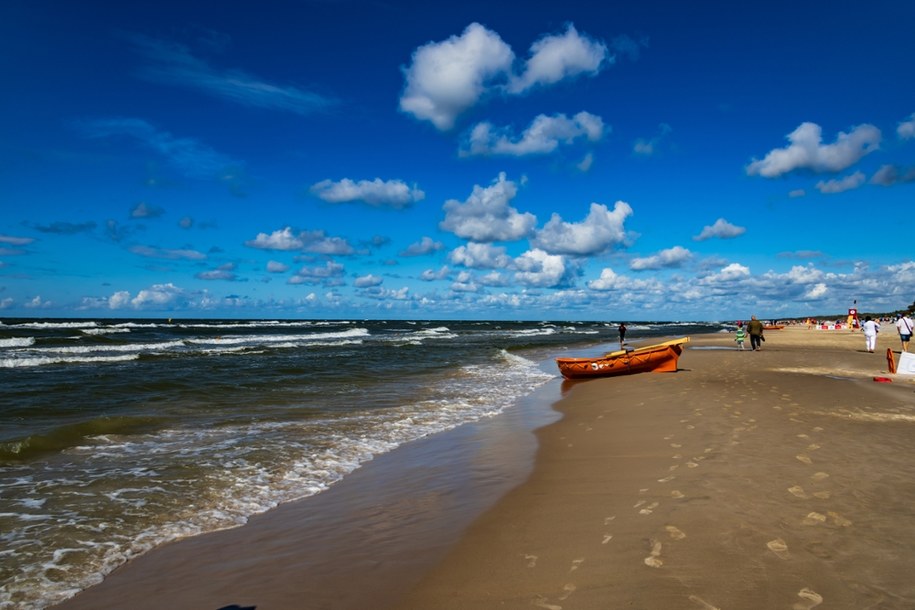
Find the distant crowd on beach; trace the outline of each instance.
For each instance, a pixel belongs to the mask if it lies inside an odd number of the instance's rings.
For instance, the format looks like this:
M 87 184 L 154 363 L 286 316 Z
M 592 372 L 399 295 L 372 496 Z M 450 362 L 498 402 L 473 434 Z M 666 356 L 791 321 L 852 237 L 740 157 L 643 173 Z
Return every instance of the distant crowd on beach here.
M 784 321 L 774 320 L 762 322 L 754 315 L 745 326 L 742 320 L 737 321 L 735 336 L 738 349 L 743 350 L 745 341 L 749 337 L 752 351 L 758 351 L 765 340 L 764 330 L 775 330 L 791 326 L 795 327 L 805 325 L 807 329 L 860 331 L 864 334 L 866 351 L 872 353 L 876 351 L 877 338 L 882 325 L 893 325 L 898 333 L 901 345 L 901 352 L 907 352 L 912 336 L 915 332 L 915 323 L 909 313 L 901 312 L 894 317 L 885 315 L 876 317 L 866 316 L 863 322 L 855 315 L 850 314 L 846 320 L 827 321 L 810 318 L 803 320 L 788 320 Z

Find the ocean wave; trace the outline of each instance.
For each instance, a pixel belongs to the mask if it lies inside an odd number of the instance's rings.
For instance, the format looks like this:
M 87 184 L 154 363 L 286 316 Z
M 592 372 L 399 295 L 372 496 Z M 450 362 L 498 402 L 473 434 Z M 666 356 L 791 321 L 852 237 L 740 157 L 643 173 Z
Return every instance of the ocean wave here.
M 35 342 L 35 337 L 17 337 L 13 338 L 0 339 L 0 348 L 25 347 L 32 346 Z
M 100 356 L 59 356 L 55 357 L 39 356 L 8 358 L 0 358 L 0 368 L 18 368 L 33 367 L 60 364 L 92 364 L 122 362 L 139 359 L 139 354 L 122 354 L 124 355 Z

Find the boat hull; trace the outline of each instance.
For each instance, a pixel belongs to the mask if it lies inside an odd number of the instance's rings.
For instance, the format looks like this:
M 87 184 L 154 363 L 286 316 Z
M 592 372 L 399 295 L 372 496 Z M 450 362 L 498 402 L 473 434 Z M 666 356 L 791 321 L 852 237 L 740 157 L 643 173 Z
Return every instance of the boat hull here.
M 633 350 L 613 352 L 597 358 L 556 358 L 557 364 L 563 377 L 567 379 L 583 379 L 633 374 L 645 372 L 676 372 L 678 359 L 686 342 L 690 341 L 687 337 Z

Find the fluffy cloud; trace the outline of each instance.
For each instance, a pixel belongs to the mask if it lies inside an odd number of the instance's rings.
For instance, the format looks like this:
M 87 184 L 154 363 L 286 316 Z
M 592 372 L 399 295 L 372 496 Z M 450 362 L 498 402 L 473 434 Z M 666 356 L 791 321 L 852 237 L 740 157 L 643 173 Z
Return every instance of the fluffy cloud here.
M 355 252 L 354 248 L 343 238 L 327 236 L 323 230 L 303 231 L 295 234 L 290 226 L 270 234 L 259 233 L 254 240 L 245 241 L 246 246 L 258 249 L 284 251 L 300 251 L 331 255 L 349 255 Z
M 724 282 L 732 282 L 744 279 L 750 277 L 750 269 L 747 267 L 738 263 L 731 263 L 723 268 L 717 273 L 710 274 L 700 279 L 700 283 L 709 284 Z
M 152 307 L 171 305 L 180 299 L 184 298 L 185 294 L 184 290 L 171 283 L 165 284 L 157 284 L 146 289 L 140 290 L 135 298 L 130 298 L 130 294 L 125 291 L 121 291 L 114 294 L 109 300 L 109 308 L 116 309 L 130 307 L 137 309 Z
M 302 268 L 287 281 L 291 284 L 316 284 L 335 285 L 334 279 L 342 277 L 345 271 L 344 266 L 333 261 L 326 261 L 325 266 L 305 267 Z
M 336 182 L 325 180 L 317 183 L 311 187 L 310 191 L 324 201 L 334 203 L 355 202 L 360 201 L 376 207 L 389 207 L 397 209 L 402 209 L 410 206 L 414 203 L 424 199 L 425 193 L 414 185 L 411 187 L 399 180 L 382 181 L 379 177 L 372 181 L 362 180 L 355 182 L 346 178 Z
M 805 122 L 787 136 L 790 143 L 786 148 L 772 150 L 761 160 L 755 160 L 746 167 L 747 175 L 760 175 L 764 177 L 776 177 L 802 168 L 816 172 L 839 172 L 859 161 L 863 156 L 878 149 L 881 141 L 881 132 L 875 127 L 866 123 L 856 127 L 849 133 L 840 132 L 834 144 L 822 144 L 822 128 L 815 123 Z
M 521 75 L 512 79 L 508 88 L 511 93 L 520 93 L 538 85 L 550 85 L 565 79 L 583 74 L 597 74 L 610 56 L 606 45 L 579 34 L 573 25 L 569 25 L 565 33 L 558 35 L 548 35 L 535 42 L 530 48 L 530 56 Z
M 598 141 L 604 134 L 604 124 L 601 117 L 585 112 L 579 112 L 570 119 L 564 113 L 552 116 L 538 115 L 519 138 L 513 138 L 509 129 L 496 129 L 488 122 L 479 123 L 471 130 L 468 140 L 460 151 L 461 156 L 490 155 L 522 156 L 551 153 L 561 144 L 569 145 L 580 139 L 585 139 L 592 142 Z
M 434 253 L 444 248 L 444 245 L 440 242 L 435 241 L 431 238 L 425 235 L 420 241 L 412 244 L 404 250 L 400 252 L 400 256 L 408 257 L 421 256 Z
M 897 128 L 897 136 L 901 139 L 911 139 L 915 138 L 915 113 L 911 114 L 907 120 L 900 122 Z
M 614 61 L 606 45 L 581 34 L 570 24 L 563 34 L 544 36 L 533 44 L 520 76 L 513 72 L 514 52 L 498 34 L 477 23 L 471 23 L 462 34 L 440 42 L 431 42 L 414 50 L 411 64 L 404 69 L 405 87 L 400 100 L 400 109 L 422 120 L 430 121 L 439 130 L 450 130 L 459 115 L 479 102 L 490 93 L 502 92 L 512 95 L 522 94 L 537 86 L 546 86 L 584 74 L 597 75 L 603 66 Z
M 883 165 L 871 178 L 870 183 L 882 186 L 889 186 L 906 183 L 915 182 L 915 167 L 908 168 L 891 165 Z
M 692 237 L 696 241 L 702 241 L 713 238 L 729 239 L 740 236 L 746 232 L 746 228 L 737 226 L 730 223 L 723 218 L 719 218 L 712 226 L 705 226 L 699 235 Z
M 411 65 L 405 69 L 406 87 L 400 101 L 401 110 L 413 115 L 418 119 L 431 121 L 439 130 L 451 130 L 458 115 L 477 103 L 486 90 L 486 85 L 493 79 L 505 76 L 510 70 L 514 57 L 513 51 L 497 34 L 476 23 L 471 23 L 462 34 L 439 43 L 431 42 L 419 48 L 414 52 Z
M 500 173 L 498 179 L 490 186 L 485 188 L 475 185 L 472 193 L 464 203 L 454 200 L 448 200 L 443 206 L 446 216 L 439 226 L 443 230 L 451 232 L 463 238 L 479 242 L 506 241 L 513 241 L 529 236 L 536 223 L 536 217 L 529 213 L 521 213 L 508 205 L 517 193 L 516 185 L 511 181 L 507 181 L 504 173 Z
M 354 286 L 358 288 L 363 288 L 379 286 L 383 283 L 383 278 L 372 274 L 368 274 L 366 275 L 357 277 L 354 282 Z
M 675 246 L 671 248 L 663 250 L 654 255 L 647 257 L 633 259 L 630 263 L 630 269 L 637 271 L 650 270 L 655 270 L 665 268 L 679 267 L 685 262 L 691 259 L 693 255 L 690 251 L 680 246 Z
M 570 223 L 563 221 L 559 215 L 554 213 L 543 229 L 538 231 L 531 241 L 532 245 L 552 254 L 589 255 L 599 253 L 625 241 L 624 223 L 626 218 L 632 214 L 632 209 L 626 202 L 617 201 L 612 212 L 604 204 L 592 203 L 588 215 L 582 223 Z
M 512 258 L 508 256 L 504 247 L 499 247 L 489 244 L 472 242 L 454 249 L 449 255 L 449 261 L 453 264 L 460 265 L 471 268 L 484 269 L 499 269 L 508 268 L 512 263 Z
M 556 255 L 551 255 L 542 250 L 534 249 L 523 254 L 514 260 L 516 270 L 514 276 L 516 280 L 526 285 L 538 287 L 555 287 L 569 280 L 567 276 L 568 270 L 564 258 Z
M 653 293 L 663 289 L 664 284 L 656 279 L 637 279 L 615 273 L 612 268 L 604 268 L 601 272 L 600 277 L 587 283 L 588 288 L 597 291 L 640 291 Z
M 267 262 L 266 270 L 271 273 L 282 273 L 288 270 L 289 266 L 281 262 L 271 260 Z
M 865 174 L 860 171 L 840 179 L 825 181 L 821 181 L 816 184 L 816 188 L 822 193 L 827 194 L 833 194 L 855 189 L 862 185 L 866 180 Z

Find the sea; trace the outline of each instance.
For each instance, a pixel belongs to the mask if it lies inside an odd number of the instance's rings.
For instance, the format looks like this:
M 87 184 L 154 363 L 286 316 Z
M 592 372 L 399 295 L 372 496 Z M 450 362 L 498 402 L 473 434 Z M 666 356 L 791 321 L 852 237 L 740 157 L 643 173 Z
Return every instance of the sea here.
M 596 354 L 618 346 L 617 322 L 559 322 L 358 320 L 20 319 L 0 318 L 0 609 L 43 609 L 63 601 L 95 583 L 123 563 L 169 541 L 242 525 L 251 517 L 282 504 L 321 493 L 370 460 L 404 444 L 472 422 L 483 423 L 559 377 L 553 357 Z M 651 339 L 721 331 L 724 324 L 679 322 L 628 322 L 628 344 L 651 343 Z

